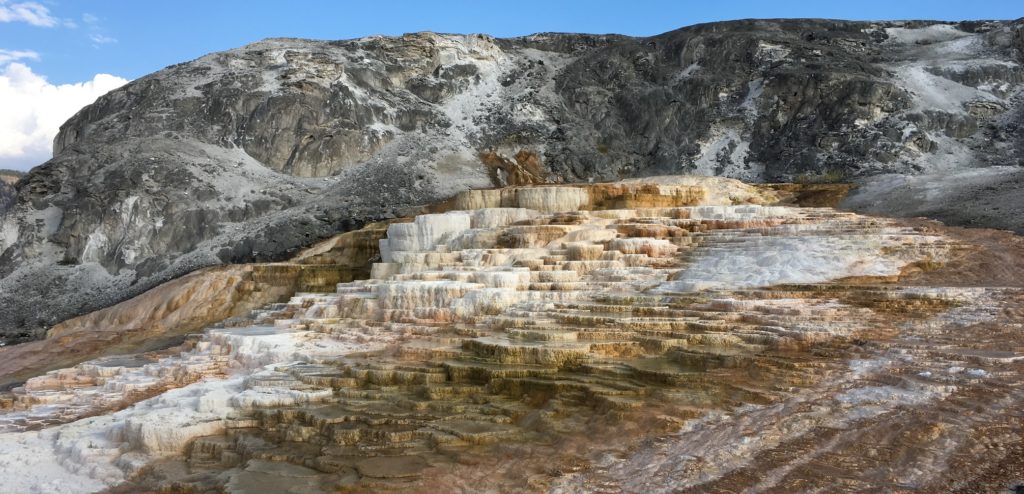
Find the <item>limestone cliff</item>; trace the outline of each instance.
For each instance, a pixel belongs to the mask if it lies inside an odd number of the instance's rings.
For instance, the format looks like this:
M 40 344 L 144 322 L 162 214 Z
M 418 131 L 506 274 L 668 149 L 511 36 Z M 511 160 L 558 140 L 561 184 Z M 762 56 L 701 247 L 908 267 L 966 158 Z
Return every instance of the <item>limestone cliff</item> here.
M 54 158 L 35 169 L 18 184 L 18 200 L 0 221 L 0 333 L 10 341 L 33 339 L 66 318 L 113 304 L 194 269 L 224 263 L 280 259 L 317 240 L 469 189 L 511 184 L 596 181 L 669 173 L 721 175 L 751 180 L 860 181 L 865 185 L 850 204 L 873 211 L 922 213 L 959 222 L 1020 229 L 1020 139 L 1021 22 L 853 22 L 822 20 L 761 20 L 698 25 L 647 38 L 543 33 L 514 39 L 424 33 L 341 41 L 271 39 L 166 68 L 107 94 L 66 122 L 54 143 Z M 906 175 L 954 177 L 936 191 L 931 180 L 909 183 Z

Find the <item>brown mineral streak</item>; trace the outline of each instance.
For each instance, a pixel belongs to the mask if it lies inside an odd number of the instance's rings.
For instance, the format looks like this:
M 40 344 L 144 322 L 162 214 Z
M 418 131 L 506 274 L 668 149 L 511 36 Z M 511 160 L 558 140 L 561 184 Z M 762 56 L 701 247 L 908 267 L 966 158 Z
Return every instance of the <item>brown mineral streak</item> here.
M 480 159 L 487 168 L 489 176 L 493 185 L 498 187 L 516 185 L 531 185 L 542 184 L 546 182 L 541 157 L 534 151 L 521 149 L 511 158 L 506 157 L 494 150 L 490 150 L 480 153 Z

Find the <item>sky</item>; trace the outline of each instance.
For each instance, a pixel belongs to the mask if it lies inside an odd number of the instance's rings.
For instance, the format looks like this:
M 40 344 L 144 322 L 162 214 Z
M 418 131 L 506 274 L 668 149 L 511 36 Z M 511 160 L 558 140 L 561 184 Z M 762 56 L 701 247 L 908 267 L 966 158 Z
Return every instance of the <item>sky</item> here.
M 1024 17 L 1024 2 L 1017 0 L 926 1 L 910 0 L 861 0 L 853 2 L 766 0 L 743 1 L 547 0 L 461 0 L 441 1 L 307 0 L 287 2 L 220 0 L 0 0 L 0 168 L 27 169 L 49 159 L 52 140 L 62 122 L 99 96 L 131 80 L 173 64 L 191 60 L 211 52 L 232 48 L 268 37 L 297 37 L 319 39 L 344 39 L 377 34 L 392 35 L 420 31 L 483 33 L 501 37 L 551 31 L 653 35 L 697 23 L 744 18 L 782 18 L 807 17 L 864 20 L 911 19 L 954 20 L 979 19 L 1012 19 Z

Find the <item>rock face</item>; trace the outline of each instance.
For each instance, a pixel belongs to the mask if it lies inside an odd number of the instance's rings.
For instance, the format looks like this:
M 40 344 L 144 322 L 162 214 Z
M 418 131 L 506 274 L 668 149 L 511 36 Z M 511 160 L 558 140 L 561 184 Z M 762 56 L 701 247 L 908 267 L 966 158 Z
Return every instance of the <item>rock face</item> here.
M 24 173 L 16 170 L 0 169 L 0 181 L 9 185 L 13 185 L 18 182 L 20 178 L 24 176 Z
M 304 293 L 256 312 L 245 325 L 212 328 L 176 351 L 98 359 L 36 377 L 0 398 L 0 477 L 16 492 L 45 486 L 63 492 L 116 491 L 339 492 L 638 492 L 798 490 L 840 484 L 857 490 L 994 491 L 1023 480 L 1021 407 L 1024 354 L 1020 315 L 1024 302 L 1021 238 L 1003 235 L 989 246 L 934 224 L 862 216 L 829 208 L 779 206 L 779 191 L 722 179 L 662 178 L 653 183 L 528 187 L 462 193 L 450 202 L 455 209 L 389 225 L 370 279 L 339 283 L 332 293 Z M 997 253 L 1017 260 L 989 266 Z
M 13 186 L 4 181 L 0 181 L 0 214 L 7 211 L 11 206 L 15 204 L 17 197 L 17 191 Z
M 511 39 L 426 33 L 330 42 L 274 38 L 170 67 L 103 96 L 66 123 L 54 143 L 54 157 L 18 183 L 18 201 L 0 221 L 0 332 L 10 341 L 33 339 L 63 319 L 110 305 L 184 273 L 219 263 L 282 259 L 304 245 L 373 220 L 402 215 L 411 207 L 445 199 L 460 191 L 497 185 L 597 181 L 667 173 L 718 175 L 755 180 L 841 181 L 883 173 L 938 173 L 998 165 L 1019 167 L 1021 154 L 1019 89 L 1022 79 L 1021 22 L 875 23 L 813 20 L 763 20 L 693 26 L 649 38 L 546 34 Z M 968 203 L 947 216 L 949 206 L 930 204 L 925 212 L 948 219 L 1019 229 L 1021 215 L 995 213 L 957 182 L 947 187 Z M 858 207 L 869 209 L 895 196 L 921 203 L 945 194 L 905 194 L 898 185 L 871 188 Z M 1001 192 L 1011 213 L 1018 208 L 1013 187 Z M 45 301 L 55 309 L 41 313 L 34 308 Z
M 10 208 L 16 202 L 17 196 L 17 192 L 14 186 L 23 175 L 23 173 L 12 170 L 0 170 L 0 214 L 2 214 Z

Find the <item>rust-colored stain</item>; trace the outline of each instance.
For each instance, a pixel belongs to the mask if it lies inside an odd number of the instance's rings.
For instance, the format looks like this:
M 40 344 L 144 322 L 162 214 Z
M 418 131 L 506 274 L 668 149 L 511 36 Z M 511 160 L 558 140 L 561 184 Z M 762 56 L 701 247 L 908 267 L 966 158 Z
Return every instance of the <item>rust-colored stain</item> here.
M 489 176 L 493 184 L 498 187 L 512 185 L 533 185 L 546 183 L 543 163 L 540 156 L 534 151 L 522 149 L 517 152 L 511 160 L 492 149 L 480 153 L 480 159 L 487 166 Z

